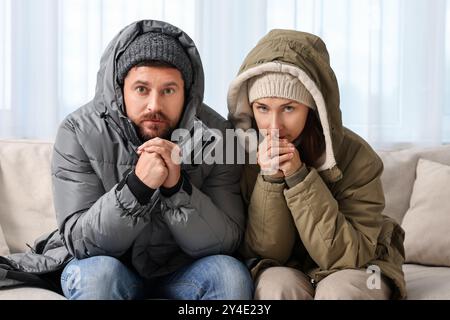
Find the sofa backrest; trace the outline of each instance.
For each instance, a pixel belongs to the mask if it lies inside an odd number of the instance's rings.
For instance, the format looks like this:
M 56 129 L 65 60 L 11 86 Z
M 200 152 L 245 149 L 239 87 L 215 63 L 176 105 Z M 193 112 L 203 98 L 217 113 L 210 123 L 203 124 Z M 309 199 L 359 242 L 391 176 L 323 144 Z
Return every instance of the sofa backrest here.
M 384 214 L 396 219 L 400 224 L 409 207 L 411 196 L 416 175 L 416 168 L 419 157 L 448 165 L 450 165 L 450 144 L 432 148 L 413 148 L 397 151 L 377 151 L 384 164 L 384 171 L 382 177 L 382 182 L 385 195 L 386 205 Z
M 0 140 L 0 224 L 3 229 L 7 243 L 12 253 L 27 251 L 26 243 L 32 245 L 35 239 L 45 233 L 56 229 L 56 221 L 51 183 L 50 166 L 53 143 L 23 140 Z M 400 223 L 409 207 L 409 203 L 415 178 L 417 162 L 419 158 L 423 158 L 450 165 L 450 145 L 433 148 L 416 148 L 397 151 L 379 151 L 378 153 L 383 161 L 385 169 L 382 177 L 382 181 L 386 199 L 386 206 L 384 214 L 392 217 Z
M 52 143 L 45 142 L 14 140 L 0 140 L 0 223 L 3 229 L 6 241 L 12 254 L 28 250 L 26 243 L 33 245 L 35 239 L 45 233 L 56 229 L 56 219 L 53 201 L 51 183 L 50 165 L 52 150 Z

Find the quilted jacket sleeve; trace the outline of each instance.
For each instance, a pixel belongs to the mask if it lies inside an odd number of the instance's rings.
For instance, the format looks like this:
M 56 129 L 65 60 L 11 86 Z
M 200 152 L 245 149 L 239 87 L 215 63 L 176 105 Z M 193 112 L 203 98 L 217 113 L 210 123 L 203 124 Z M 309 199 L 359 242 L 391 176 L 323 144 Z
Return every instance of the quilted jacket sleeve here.
M 357 163 L 353 169 L 357 174 L 344 176 L 337 188 L 339 192 L 333 195 L 316 170 L 312 169 L 305 180 L 291 188 L 284 191 L 287 204 L 292 214 L 297 230 L 304 245 L 310 255 L 322 270 L 353 268 L 360 268 L 376 257 L 375 253 L 377 246 L 377 240 L 381 230 L 383 220 L 382 213 L 384 206 L 384 196 L 380 179 L 383 168 L 382 162 L 376 158 L 373 162 Z
M 164 209 L 164 218 L 171 231 L 181 248 L 190 256 L 197 257 L 215 254 L 232 254 L 239 246 L 243 237 L 245 222 L 244 210 L 240 192 L 239 183 L 242 167 L 238 165 L 224 165 L 216 164 L 205 180 L 201 189 L 191 185 L 188 181 L 183 182 L 184 186 L 180 191 L 169 197 L 160 196 Z M 185 188 L 187 183 L 189 187 Z
M 71 120 L 67 120 L 59 127 L 54 147 L 51 170 L 52 175 L 54 202 L 59 230 L 69 252 L 75 257 L 79 259 L 97 255 L 108 255 L 117 257 L 123 255 L 148 222 L 151 210 L 157 203 L 158 193 L 154 194 L 152 199 L 148 205 L 141 206 L 124 181 L 116 185 L 110 190 L 104 190 L 103 185 L 90 163 L 89 159 L 78 140 L 76 125 Z
M 245 240 L 241 249 L 241 253 L 247 258 L 251 258 L 258 257 L 275 260 L 282 264 L 286 262 L 290 256 L 295 240 L 296 229 L 290 212 L 283 194 L 283 192 L 286 186 L 284 182 L 278 183 L 266 181 L 261 175 L 258 175 L 250 200 L 248 211 L 248 220 L 246 229 Z

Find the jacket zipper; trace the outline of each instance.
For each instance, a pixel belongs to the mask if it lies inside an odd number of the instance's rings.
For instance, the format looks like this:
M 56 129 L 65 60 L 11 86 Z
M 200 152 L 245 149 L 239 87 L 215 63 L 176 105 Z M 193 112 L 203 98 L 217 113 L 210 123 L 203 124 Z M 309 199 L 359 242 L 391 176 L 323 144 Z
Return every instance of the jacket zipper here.
M 122 130 L 115 120 L 109 115 L 108 110 L 104 109 L 106 110 L 100 114 L 100 117 L 120 136 L 124 143 L 127 148 L 132 150 L 133 151 L 135 155 L 137 155 L 137 151 L 132 147 L 130 147 L 129 141 L 124 134 Z

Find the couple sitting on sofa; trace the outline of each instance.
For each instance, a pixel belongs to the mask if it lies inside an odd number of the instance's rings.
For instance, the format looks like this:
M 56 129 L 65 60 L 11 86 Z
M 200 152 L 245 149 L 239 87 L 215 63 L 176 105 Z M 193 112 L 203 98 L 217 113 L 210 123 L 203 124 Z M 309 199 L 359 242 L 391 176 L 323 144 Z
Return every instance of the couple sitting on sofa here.
M 68 116 L 60 126 L 55 143 L 52 161 L 53 188 L 58 230 L 38 240 L 26 259 L 8 255 L 0 260 L 7 272 L 0 286 L 25 282 L 46 285 L 60 291 L 69 299 L 131 299 L 154 298 L 177 299 L 376 299 L 402 298 L 406 296 L 402 265 L 404 260 L 403 231 L 394 220 L 382 215 L 384 199 L 380 178 L 383 168 L 382 162 L 366 142 L 342 125 L 339 104 L 339 91 L 325 45 L 317 36 L 297 31 L 273 30 L 260 40 L 244 61 L 237 78 L 231 83 L 228 96 L 229 123 L 203 103 L 204 78 L 200 57 L 192 40 L 182 31 L 166 23 L 148 20 L 134 23 L 123 30 L 110 42 L 102 58 L 94 100 Z M 209 140 L 194 134 L 186 148 L 174 138 L 179 129 L 192 133 L 198 122 L 221 141 Z M 243 167 L 236 159 L 225 131 L 235 129 L 247 160 Z M 209 162 L 194 152 L 211 150 L 211 145 L 229 161 Z M 367 269 L 379 271 L 378 287 L 369 286 Z

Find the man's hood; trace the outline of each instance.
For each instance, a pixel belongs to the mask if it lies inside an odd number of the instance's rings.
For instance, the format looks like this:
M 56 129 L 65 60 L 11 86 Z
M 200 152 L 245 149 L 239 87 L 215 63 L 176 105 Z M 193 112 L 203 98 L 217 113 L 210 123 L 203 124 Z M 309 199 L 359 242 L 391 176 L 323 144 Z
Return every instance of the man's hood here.
M 128 139 L 137 144 L 137 137 L 131 121 L 126 117 L 122 89 L 118 83 L 117 72 L 117 62 L 119 57 L 134 40 L 141 35 L 150 32 L 164 33 L 175 38 L 179 41 L 186 52 L 192 64 L 193 74 L 193 81 L 190 90 L 186 94 L 185 107 L 184 112 L 178 127 L 191 130 L 193 126 L 195 115 L 199 112 L 202 105 L 204 92 L 204 74 L 201 59 L 198 51 L 193 41 L 186 33 L 174 26 L 168 23 L 154 20 L 141 20 L 133 23 L 121 30 L 108 45 L 101 59 L 100 66 L 97 76 L 97 82 L 95 96 L 93 101 L 96 109 L 104 115 L 105 113 L 115 121 L 121 128 Z
M 322 125 L 325 138 L 326 148 L 323 163 L 319 164 L 316 168 L 329 183 L 339 180 L 343 175 L 337 165 L 335 156 L 342 142 L 344 134 L 339 106 L 340 102 L 338 84 L 334 73 L 330 65 L 329 56 L 324 42 L 318 37 L 312 34 L 298 31 L 277 29 L 269 32 L 266 36 L 262 38 L 246 57 L 237 76 L 230 85 L 228 93 L 228 105 L 229 113 L 228 118 L 232 121 L 236 128 L 245 131 L 252 128 L 253 113 L 248 98 L 248 79 L 266 72 L 285 72 L 297 77 L 311 94 L 317 107 L 317 114 Z M 251 152 L 255 150 L 247 150 Z

